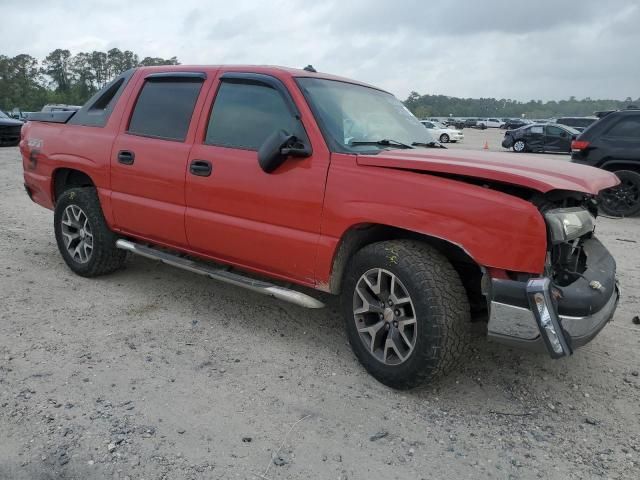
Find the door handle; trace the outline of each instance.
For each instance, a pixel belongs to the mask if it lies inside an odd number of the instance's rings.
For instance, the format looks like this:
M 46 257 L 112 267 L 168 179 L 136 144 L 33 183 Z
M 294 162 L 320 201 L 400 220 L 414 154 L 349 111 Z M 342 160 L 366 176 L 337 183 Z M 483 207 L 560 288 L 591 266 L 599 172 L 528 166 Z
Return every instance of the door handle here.
M 133 164 L 135 159 L 135 154 L 131 151 L 123 150 L 118 152 L 118 162 L 125 165 L 131 165 Z
M 207 177 L 211 175 L 212 171 L 212 166 L 211 162 L 203 160 L 193 160 L 190 165 L 189 170 L 192 175 Z

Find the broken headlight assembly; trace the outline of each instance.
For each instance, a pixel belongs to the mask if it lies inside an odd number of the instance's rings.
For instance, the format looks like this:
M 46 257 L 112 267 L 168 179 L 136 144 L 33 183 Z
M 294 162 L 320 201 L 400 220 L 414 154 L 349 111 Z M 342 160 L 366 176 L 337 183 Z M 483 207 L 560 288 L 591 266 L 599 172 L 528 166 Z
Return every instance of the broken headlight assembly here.
M 544 214 L 546 222 L 548 226 L 550 238 L 553 244 L 565 243 L 581 237 L 586 234 L 593 232 L 595 225 L 595 217 L 587 210 L 580 207 L 574 207 L 570 208 L 562 208 L 549 210 Z

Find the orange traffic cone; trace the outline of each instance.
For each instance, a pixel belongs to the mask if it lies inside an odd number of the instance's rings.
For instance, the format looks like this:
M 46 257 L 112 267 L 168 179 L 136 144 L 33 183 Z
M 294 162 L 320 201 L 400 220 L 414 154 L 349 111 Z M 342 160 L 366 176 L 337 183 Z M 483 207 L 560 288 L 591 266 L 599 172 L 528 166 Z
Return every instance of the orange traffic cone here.
M 486 139 L 483 147 L 483 150 L 489 150 L 488 140 L 487 142 Z

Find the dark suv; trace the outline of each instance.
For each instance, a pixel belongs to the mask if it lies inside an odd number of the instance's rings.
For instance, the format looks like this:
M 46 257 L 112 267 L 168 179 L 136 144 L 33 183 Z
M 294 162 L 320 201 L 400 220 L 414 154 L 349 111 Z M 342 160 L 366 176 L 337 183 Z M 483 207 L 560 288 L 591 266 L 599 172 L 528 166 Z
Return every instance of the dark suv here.
M 555 123 L 571 127 L 581 132 L 583 131 L 596 121 L 598 119 L 594 117 L 562 117 L 557 119 L 556 119 Z
M 584 164 L 614 172 L 619 177 L 621 184 L 603 192 L 600 197 L 600 207 L 603 212 L 609 215 L 622 217 L 635 215 L 640 212 L 640 109 L 629 109 L 610 113 L 586 129 L 577 139 L 572 142 L 572 162 Z

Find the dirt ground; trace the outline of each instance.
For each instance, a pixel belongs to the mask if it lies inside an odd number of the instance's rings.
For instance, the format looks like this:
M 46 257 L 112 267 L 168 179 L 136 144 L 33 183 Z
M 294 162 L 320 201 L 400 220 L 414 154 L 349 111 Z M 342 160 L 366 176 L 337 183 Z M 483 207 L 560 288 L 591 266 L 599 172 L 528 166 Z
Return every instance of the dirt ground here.
M 52 213 L 30 202 L 22 187 L 21 164 L 17 148 L 2 148 L 0 160 L 0 479 L 441 479 L 535 479 L 640 479 L 640 326 L 632 324 L 632 317 L 640 314 L 640 218 L 619 220 L 599 219 L 597 232 L 618 260 L 623 299 L 614 320 L 592 343 L 562 361 L 488 344 L 479 325 L 474 334 L 472 358 L 463 369 L 436 384 L 408 392 L 395 392 L 374 381 L 359 365 L 348 347 L 334 299 L 325 310 L 310 311 L 139 258 L 131 258 L 125 270 L 99 279 L 85 279 L 71 274 L 57 251 L 52 230 Z

